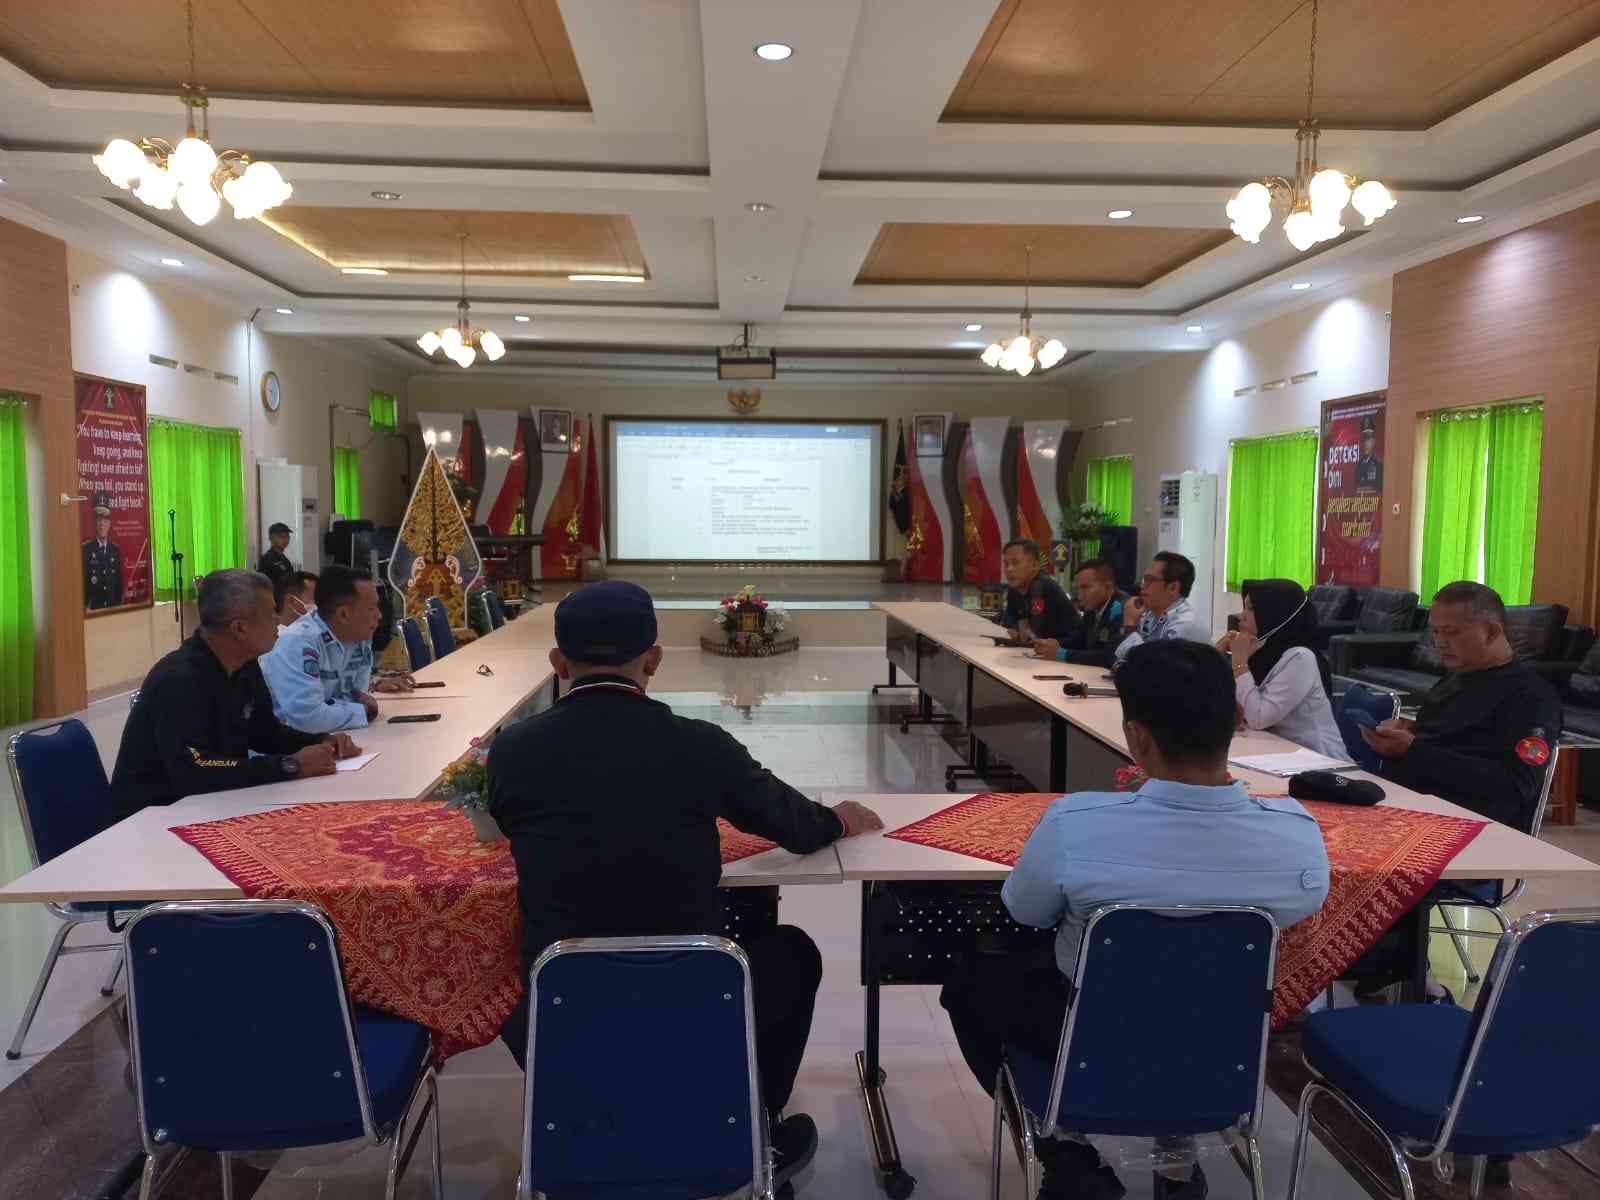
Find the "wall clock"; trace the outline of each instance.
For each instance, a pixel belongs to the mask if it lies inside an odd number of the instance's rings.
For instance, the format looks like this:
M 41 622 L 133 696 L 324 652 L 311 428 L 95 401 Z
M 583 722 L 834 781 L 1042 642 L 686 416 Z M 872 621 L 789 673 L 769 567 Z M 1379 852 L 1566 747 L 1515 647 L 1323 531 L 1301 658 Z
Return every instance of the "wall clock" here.
M 282 395 L 281 384 L 276 372 L 268 370 L 262 376 L 260 386 L 262 403 L 269 413 L 277 413 L 281 407 Z

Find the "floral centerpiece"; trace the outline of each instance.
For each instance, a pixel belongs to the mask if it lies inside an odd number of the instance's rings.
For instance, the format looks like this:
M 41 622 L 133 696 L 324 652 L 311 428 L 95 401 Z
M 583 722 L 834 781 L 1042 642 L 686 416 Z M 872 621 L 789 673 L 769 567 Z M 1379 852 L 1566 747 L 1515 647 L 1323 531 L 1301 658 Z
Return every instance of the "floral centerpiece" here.
M 459 808 L 469 819 L 479 840 L 490 843 L 504 840 L 504 836 L 488 809 L 487 772 L 487 748 L 480 738 L 473 738 L 466 753 L 444 767 L 438 791 L 444 798 L 446 808 Z
M 739 591 L 720 600 L 713 616 L 714 623 L 724 636 L 721 642 L 702 637 L 702 648 L 730 656 L 764 656 L 798 649 L 798 639 L 780 639 L 790 618 L 782 605 L 770 601 L 757 592 L 754 585 L 747 585 Z

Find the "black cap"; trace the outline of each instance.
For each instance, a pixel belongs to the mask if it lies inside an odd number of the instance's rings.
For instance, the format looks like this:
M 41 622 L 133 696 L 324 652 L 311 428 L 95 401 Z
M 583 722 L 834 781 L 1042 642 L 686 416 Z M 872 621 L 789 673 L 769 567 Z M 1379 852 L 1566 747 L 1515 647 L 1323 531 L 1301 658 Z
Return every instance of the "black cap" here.
M 563 655 L 576 662 L 597 665 L 620 665 L 634 660 L 656 644 L 657 624 L 652 598 L 644 588 L 624 581 L 606 581 L 588 585 L 568 595 L 557 606 L 554 624 L 557 645 Z

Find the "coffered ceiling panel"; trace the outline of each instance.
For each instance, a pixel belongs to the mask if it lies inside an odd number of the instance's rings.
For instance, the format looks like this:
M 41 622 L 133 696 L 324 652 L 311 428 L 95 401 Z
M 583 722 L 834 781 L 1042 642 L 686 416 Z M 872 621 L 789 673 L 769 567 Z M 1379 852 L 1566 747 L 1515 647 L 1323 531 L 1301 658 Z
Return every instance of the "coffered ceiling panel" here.
M 1307 53 L 1313 11 L 1309 0 L 1229 0 L 1225 3 L 1161 0 L 1114 4 L 1101 0 L 1002 0 L 946 105 L 944 120 L 1227 124 L 1294 123 L 1305 111 Z M 1324 0 L 1319 15 L 1316 112 L 1324 125 L 1424 129 L 1600 35 L 1600 0 L 1525 0 L 1517 4 L 1475 0 Z
M 1187 262 L 1232 240 L 1228 230 L 1139 227 L 884 223 L 855 280 L 856 284 L 938 285 L 1022 285 L 1026 247 L 1031 246 L 1031 279 L 1037 286 L 1142 288 Z
M 460 233 L 467 233 L 466 266 L 471 275 L 564 276 L 577 272 L 650 276 L 631 221 L 627 216 L 591 214 L 311 207 L 288 205 L 263 217 L 261 222 L 334 266 L 383 268 L 393 274 L 455 272 L 460 268 Z
M 198 78 L 213 94 L 288 97 L 301 99 L 555 107 L 588 110 L 589 101 L 556 0 L 456 0 L 448 5 L 421 0 L 204 0 L 195 7 Z M 0 55 L 52 86 L 173 91 L 190 77 L 182 0 L 107 3 L 103 0 L 0 0 Z

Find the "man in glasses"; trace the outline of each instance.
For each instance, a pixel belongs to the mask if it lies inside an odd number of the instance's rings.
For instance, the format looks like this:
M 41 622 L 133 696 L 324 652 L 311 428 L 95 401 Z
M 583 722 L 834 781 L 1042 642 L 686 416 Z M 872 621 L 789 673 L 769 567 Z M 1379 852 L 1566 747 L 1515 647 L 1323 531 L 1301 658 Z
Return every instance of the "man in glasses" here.
M 1120 664 L 1134 648 L 1147 642 L 1177 639 L 1209 643 L 1212 635 L 1188 599 L 1196 578 L 1194 564 L 1182 554 L 1165 551 L 1158 553 L 1143 576 L 1140 594 L 1123 607 L 1124 637 L 1115 650 L 1116 661 Z

